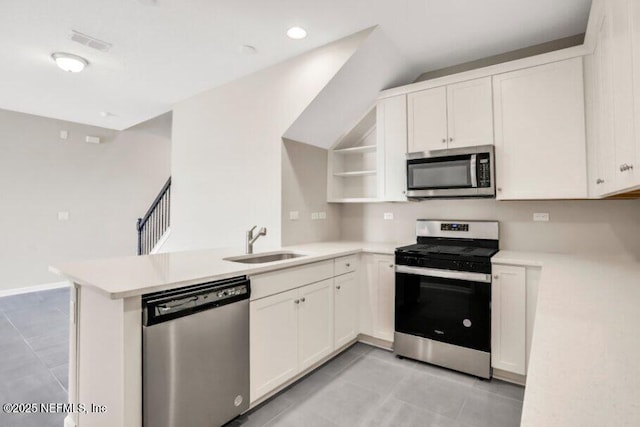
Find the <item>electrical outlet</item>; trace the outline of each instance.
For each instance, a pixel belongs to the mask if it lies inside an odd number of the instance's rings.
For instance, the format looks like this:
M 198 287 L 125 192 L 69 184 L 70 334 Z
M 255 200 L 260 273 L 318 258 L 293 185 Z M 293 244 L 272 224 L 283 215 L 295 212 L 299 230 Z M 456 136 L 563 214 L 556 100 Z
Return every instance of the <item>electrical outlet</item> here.
M 533 221 L 538 222 L 548 222 L 550 219 L 549 213 L 534 213 L 533 216 Z
M 320 220 L 324 220 L 328 217 L 327 216 L 326 212 L 323 211 L 318 213 L 318 216 Z
M 384 220 L 393 220 L 394 218 L 394 214 L 391 212 L 385 212 L 383 218 L 384 216 Z
M 59 211 L 58 214 L 58 220 L 61 221 L 68 221 L 69 219 L 69 212 L 67 211 Z
M 290 211 L 289 214 L 289 219 L 292 220 L 299 220 L 299 211 Z
M 317 220 L 319 219 L 319 215 L 318 212 L 313 212 L 311 215 L 311 219 L 313 220 Z

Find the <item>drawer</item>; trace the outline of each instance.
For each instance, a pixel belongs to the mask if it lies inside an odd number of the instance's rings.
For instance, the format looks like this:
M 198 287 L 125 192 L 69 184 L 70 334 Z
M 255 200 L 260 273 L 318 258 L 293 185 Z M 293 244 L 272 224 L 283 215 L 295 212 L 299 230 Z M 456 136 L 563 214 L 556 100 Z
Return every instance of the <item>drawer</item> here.
M 335 265 L 335 275 L 337 276 L 351 272 L 356 271 L 358 266 L 358 255 L 351 255 L 349 256 L 342 257 L 334 259 Z
M 334 260 L 328 260 L 295 267 L 286 268 L 281 270 L 250 276 L 251 286 L 251 300 L 254 300 L 320 281 L 333 277 L 334 269 Z

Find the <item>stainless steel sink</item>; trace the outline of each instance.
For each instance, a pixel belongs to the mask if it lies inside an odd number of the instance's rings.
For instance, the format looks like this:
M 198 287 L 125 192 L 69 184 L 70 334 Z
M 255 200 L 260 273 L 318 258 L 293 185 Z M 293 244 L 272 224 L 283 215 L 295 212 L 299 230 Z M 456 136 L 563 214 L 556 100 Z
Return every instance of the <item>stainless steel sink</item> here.
M 276 252 L 257 254 L 240 256 L 224 258 L 224 260 L 233 262 L 249 264 L 258 264 L 279 261 L 302 257 L 307 255 L 299 253 L 284 251 L 280 252 Z

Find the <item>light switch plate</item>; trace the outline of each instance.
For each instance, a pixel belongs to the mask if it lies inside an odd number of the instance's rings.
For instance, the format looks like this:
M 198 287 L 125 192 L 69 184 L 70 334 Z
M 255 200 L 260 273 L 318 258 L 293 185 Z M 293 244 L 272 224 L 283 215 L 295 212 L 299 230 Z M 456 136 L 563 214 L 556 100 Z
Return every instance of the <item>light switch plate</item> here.
M 384 214 L 384 220 L 393 220 L 394 218 L 394 214 L 391 212 L 387 212 L 385 213 Z
M 60 131 L 60 139 L 63 140 L 67 140 L 68 138 L 68 131 L 64 130 Z
M 318 212 L 313 212 L 311 215 L 311 219 L 314 220 L 318 220 L 319 216 Z
M 59 211 L 58 214 L 58 220 L 61 221 L 68 221 L 69 219 L 69 212 L 67 211 Z
M 328 217 L 327 216 L 326 212 L 322 211 L 324 212 L 320 212 L 319 211 L 318 216 L 320 220 L 324 220 Z
M 299 218 L 299 211 L 290 211 L 289 214 L 289 219 L 292 220 L 298 220 Z
M 534 213 L 533 216 L 533 221 L 538 222 L 548 222 L 550 219 L 549 213 Z

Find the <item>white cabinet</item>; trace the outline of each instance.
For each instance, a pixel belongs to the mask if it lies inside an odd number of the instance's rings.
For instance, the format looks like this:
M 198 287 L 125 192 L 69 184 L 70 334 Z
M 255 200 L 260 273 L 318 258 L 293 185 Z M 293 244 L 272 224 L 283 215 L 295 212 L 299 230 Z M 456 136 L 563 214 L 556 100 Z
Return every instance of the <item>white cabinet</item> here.
M 327 198 L 331 202 L 406 201 L 406 187 L 405 156 L 407 151 L 406 102 L 406 94 L 379 100 L 356 125 L 329 150 Z
M 629 0 L 611 0 L 603 3 L 596 21 L 595 44 L 593 55 L 584 59 L 589 70 L 586 81 L 586 86 L 592 97 L 592 102 L 588 103 L 590 136 L 589 141 L 589 188 L 591 197 L 603 197 L 635 190 L 640 186 L 640 120 L 639 116 L 640 106 L 640 47 L 640 3 Z
M 428 151 L 441 149 L 493 144 L 492 84 L 490 76 L 408 94 L 408 152 Z
M 333 278 L 250 302 L 250 365 L 251 402 L 256 400 L 331 353 L 333 348 Z
M 526 350 L 526 276 L 524 267 L 506 266 L 495 266 L 492 286 L 492 367 L 525 376 Z
M 493 264 L 492 298 L 492 351 L 492 367 L 508 373 L 525 376 L 528 368 L 529 355 L 531 347 L 537 302 L 540 268 L 511 265 Z M 494 371 L 494 376 L 500 376 L 500 374 Z
M 335 318 L 334 325 L 334 348 L 338 349 L 356 338 L 358 334 L 358 281 L 356 273 L 352 272 L 339 276 L 334 279 L 334 303 Z
M 299 371 L 304 370 L 331 353 L 334 347 L 334 327 L 333 278 L 321 282 L 306 286 L 300 289 L 298 308 L 299 312 Z
M 502 200 L 513 199 L 566 199 L 585 198 L 587 194 L 585 115 L 582 58 L 575 58 L 493 76 L 496 162 L 497 166 L 497 198 Z
M 408 152 L 428 151 L 447 148 L 447 115 L 446 104 L 447 98 L 446 91 L 446 87 L 440 87 L 408 94 Z
M 492 81 L 489 77 L 454 84 L 447 86 L 448 137 L 448 148 L 453 148 L 484 145 L 490 145 L 494 143 L 492 92 Z
M 299 299 L 299 290 L 293 290 L 250 302 L 250 365 L 251 401 L 255 400 L 296 375 L 298 371 L 298 324 L 298 305 L 295 301 Z
M 406 164 L 407 142 L 407 103 L 406 94 L 379 100 L 377 104 L 377 144 L 379 152 L 378 159 L 378 198 L 383 201 L 406 201 Z
M 364 255 L 364 281 L 361 291 L 360 329 L 363 334 L 370 335 L 376 338 L 391 342 L 394 338 L 395 280 L 395 272 L 394 257 L 390 255 Z

